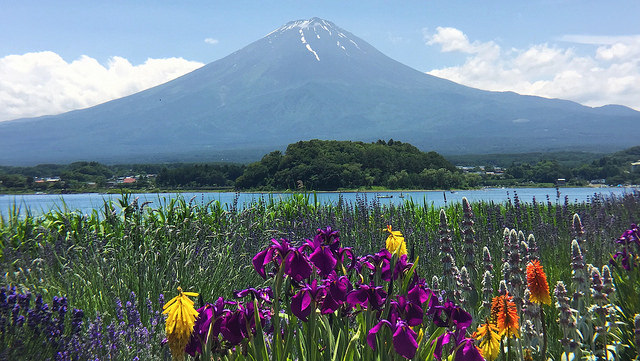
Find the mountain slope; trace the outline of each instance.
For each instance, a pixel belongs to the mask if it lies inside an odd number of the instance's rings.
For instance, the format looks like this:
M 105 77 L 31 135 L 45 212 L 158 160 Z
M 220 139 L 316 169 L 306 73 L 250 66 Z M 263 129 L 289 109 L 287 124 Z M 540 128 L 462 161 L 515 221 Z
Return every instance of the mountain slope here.
M 315 18 L 291 22 L 237 52 L 169 82 L 136 94 L 89 108 L 52 116 L 0 122 L 0 164 L 28 164 L 50 162 L 67 162 L 83 159 L 111 162 L 141 161 L 236 160 L 257 159 L 261 154 L 299 140 L 326 139 L 370 141 L 393 138 L 412 143 L 424 150 L 435 150 L 442 153 L 485 153 L 560 150 L 612 151 L 638 144 L 629 130 L 640 122 L 640 113 L 621 106 L 591 108 L 567 101 L 520 95 L 509 92 L 488 92 L 467 87 L 420 72 L 397 62 L 381 53 L 361 39 L 325 20 Z

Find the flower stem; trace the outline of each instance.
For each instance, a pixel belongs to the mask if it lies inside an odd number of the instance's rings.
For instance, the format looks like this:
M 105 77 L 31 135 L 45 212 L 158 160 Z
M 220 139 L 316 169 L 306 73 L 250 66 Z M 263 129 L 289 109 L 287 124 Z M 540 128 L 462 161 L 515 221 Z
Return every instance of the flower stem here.
M 548 341 L 547 339 L 547 335 L 546 324 L 543 310 L 543 306 L 544 305 L 540 304 L 540 316 L 542 327 L 543 343 L 541 352 L 542 358 L 543 361 L 546 360 L 547 346 Z
M 274 327 L 272 349 L 273 347 L 273 361 L 280 360 L 282 356 L 283 348 L 281 337 L 279 313 L 280 313 L 280 304 L 279 302 L 280 292 L 284 276 L 284 265 L 281 265 L 279 270 L 274 281 L 274 285 L 273 290 L 274 294 L 273 307 L 273 312 L 272 321 Z

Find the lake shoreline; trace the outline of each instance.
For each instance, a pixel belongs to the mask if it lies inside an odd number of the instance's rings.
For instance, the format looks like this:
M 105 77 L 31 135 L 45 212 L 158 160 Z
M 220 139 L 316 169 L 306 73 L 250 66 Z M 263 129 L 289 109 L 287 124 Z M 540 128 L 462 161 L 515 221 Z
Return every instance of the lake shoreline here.
M 6 217 L 16 211 L 36 215 L 46 214 L 50 211 L 75 212 L 90 214 L 97 210 L 104 210 L 105 202 L 111 203 L 113 208 L 119 209 L 137 199 L 139 204 L 146 203 L 153 208 L 163 207 L 176 202 L 192 205 L 217 203 L 231 211 L 258 204 L 277 202 L 306 202 L 310 204 L 337 204 L 341 202 L 370 205 L 374 203 L 386 206 L 400 206 L 408 201 L 427 207 L 444 207 L 461 202 L 463 197 L 470 202 L 492 202 L 496 203 L 513 202 L 517 198 L 520 203 L 530 203 L 534 201 L 538 203 L 575 203 L 589 201 L 598 195 L 607 196 L 613 195 L 618 196 L 638 191 L 638 187 L 610 187 L 604 188 L 582 187 L 565 187 L 561 188 L 488 188 L 470 190 L 446 191 L 440 190 L 414 191 L 402 190 L 385 191 L 379 190 L 302 193 L 296 192 L 285 193 L 281 192 L 201 192 L 133 193 L 120 194 L 104 193 L 59 194 L 34 194 L 0 195 L 0 217 Z
M 283 194 L 344 193 L 398 193 L 421 192 L 451 192 L 468 191 L 490 189 L 555 189 L 556 185 L 544 184 L 535 184 L 533 185 L 528 185 L 504 187 L 484 187 L 460 189 L 355 189 L 335 190 L 331 191 L 325 190 L 320 190 L 316 191 L 312 190 L 307 191 L 277 190 L 269 191 L 247 190 L 238 191 L 231 189 L 130 189 L 126 189 L 126 192 L 116 191 L 103 191 L 71 192 L 14 192 L 0 193 L 0 196 L 17 195 L 65 195 L 88 194 L 117 195 L 125 193 L 136 194 L 169 194 L 192 193 L 228 193 L 251 194 Z M 570 188 L 606 189 L 627 188 L 638 188 L 640 185 L 609 186 L 598 184 L 591 184 L 583 186 L 572 186 L 568 185 L 558 186 L 559 189 Z

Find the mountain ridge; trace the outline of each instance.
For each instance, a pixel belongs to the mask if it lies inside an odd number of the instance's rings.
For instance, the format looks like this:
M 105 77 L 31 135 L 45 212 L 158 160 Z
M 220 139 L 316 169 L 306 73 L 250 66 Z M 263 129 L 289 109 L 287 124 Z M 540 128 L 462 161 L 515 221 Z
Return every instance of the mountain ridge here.
M 446 154 L 555 150 L 613 151 L 637 144 L 626 129 L 640 123 L 640 112 L 617 105 L 591 108 L 566 100 L 521 95 L 511 92 L 490 92 L 472 88 L 420 72 L 386 56 L 365 41 L 325 20 L 314 18 L 290 22 L 236 52 L 171 81 L 135 94 L 87 108 L 56 115 L 0 122 L 0 164 L 31 164 L 47 162 L 67 162 L 81 159 L 103 161 L 110 163 L 135 160 L 180 160 L 180 155 L 208 160 L 236 160 L 228 156 L 249 149 L 257 153 L 280 149 L 298 140 L 325 139 L 370 141 L 393 138 L 411 143 L 426 151 L 433 150 Z

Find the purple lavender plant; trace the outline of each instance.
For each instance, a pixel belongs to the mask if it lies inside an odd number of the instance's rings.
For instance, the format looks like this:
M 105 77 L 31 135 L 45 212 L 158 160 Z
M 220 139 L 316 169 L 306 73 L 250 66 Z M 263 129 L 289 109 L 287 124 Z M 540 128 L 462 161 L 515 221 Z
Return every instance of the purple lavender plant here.
M 587 294 L 588 286 L 586 274 L 586 268 L 580 247 L 578 241 L 574 239 L 571 244 L 571 255 L 572 263 L 571 261 L 572 273 L 572 287 L 573 291 L 572 303 L 572 307 L 577 310 L 580 314 L 584 314 L 585 310 L 585 302 L 584 298 Z
M 463 213 L 463 218 L 461 228 L 461 232 L 463 236 L 463 241 L 464 265 L 469 273 L 471 279 L 475 279 L 477 275 L 474 256 L 475 252 L 475 242 L 476 244 L 474 226 L 474 215 L 470 204 L 466 197 L 463 197 L 462 201 Z
M 454 298 L 454 293 L 453 291 L 457 289 L 457 284 L 458 270 L 456 266 L 453 250 L 451 232 L 449 228 L 446 214 L 443 208 L 440 212 L 439 232 L 440 236 L 440 255 L 442 266 L 442 274 L 443 276 L 441 288 L 446 291 L 446 297 L 450 298 Z
M 529 234 L 527 238 L 527 243 L 529 247 L 528 249 L 529 253 L 529 258 L 532 259 L 540 259 L 539 250 L 535 237 L 533 234 Z
M 597 268 L 593 267 L 591 270 L 591 289 L 592 301 L 593 303 L 589 309 L 589 311 L 593 316 L 593 320 L 595 331 L 597 337 L 592 340 L 595 351 L 595 355 L 599 358 L 608 359 L 607 354 L 607 338 L 608 330 L 607 325 L 609 321 L 609 302 L 605 293 L 603 292 L 604 288 L 604 284 L 600 273 Z
M 486 270 L 483 277 L 482 284 L 482 291 L 483 297 L 482 306 L 486 313 L 490 313 L 491 309 L 491 305 L 493 294 L 493 276 L 490 271 Z
M 563 337 L 560 341 L 564 349 L 565 353 L 575 352 L 579 343 L 576 340 L 577 335 L 576 320 L 570 305 L 570 299 L 568 296 L 567 289 L 562 281 L 558 281 L 554 290 L 554 295 L 556 299 L 556 304 L 559 314 L 558 321 Z

